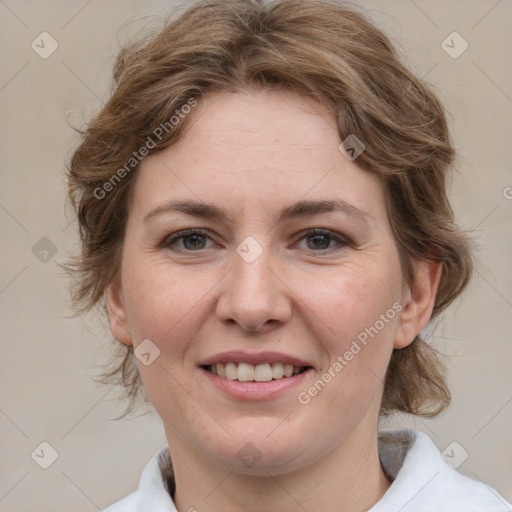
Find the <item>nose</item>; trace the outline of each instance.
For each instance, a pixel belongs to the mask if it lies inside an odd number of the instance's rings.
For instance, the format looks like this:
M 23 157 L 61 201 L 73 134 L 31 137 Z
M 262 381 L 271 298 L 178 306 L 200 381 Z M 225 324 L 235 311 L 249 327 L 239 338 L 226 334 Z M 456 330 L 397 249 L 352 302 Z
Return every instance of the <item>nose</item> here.
M 219 319 L 224 323 L 238 324 L 244 331 L 262 332 L 285 323 L 291 318 L 292 310 L 289 287 L 285 283 L 283 272 L 272 260 L 270 249 L 266 249 L 256 260 L 249 263 L 235 253 L 233 267 L 222 282 L 216 311 Z

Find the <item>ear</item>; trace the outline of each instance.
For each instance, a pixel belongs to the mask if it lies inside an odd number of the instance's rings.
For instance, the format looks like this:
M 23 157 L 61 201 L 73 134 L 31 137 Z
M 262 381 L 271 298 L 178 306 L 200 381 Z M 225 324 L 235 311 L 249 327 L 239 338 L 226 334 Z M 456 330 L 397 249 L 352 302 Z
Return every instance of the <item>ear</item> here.
M 118 279 L 115 280 L 115 281 L 108 285 L 105 291 L 105 295 L 107 306 L 111 333 L 116 340 L 126 345 L 133 345 L 133 341 L 130 333 L 126 314 L 126 310 L 122 298 L 122 289 Z
M 396 334 L 394 345 L 394 349 L 399 349 L 404 348 L 412 343 L 417 335 L 425 328 L 431 317 L 440 280 L 442 267 L 442 263 L 416 260 L 414 264 L 414 281 L 411 286 L 407 287 L 404 297 L 400 320 L 400 325 Z

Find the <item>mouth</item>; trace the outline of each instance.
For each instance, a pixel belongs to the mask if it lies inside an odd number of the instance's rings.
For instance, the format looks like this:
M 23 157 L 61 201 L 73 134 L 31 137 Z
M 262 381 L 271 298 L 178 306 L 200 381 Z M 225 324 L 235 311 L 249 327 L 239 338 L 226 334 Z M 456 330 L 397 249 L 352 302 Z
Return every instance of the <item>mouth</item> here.
M 239 401 L 258 401 L 274 399 L 282 396 L 291 397 L 290 393 L 299 386 L 304 386 L 315 372 L 315 368 L 307 361 L 288 354 L 270 351 L 266 351 L 255 353 L 244 351 L 229 351 L 210 357 L 199 362 L 198 367 L 207 382 L 224 395 Z
M 201 368 L 214 375 L 228 380 L 242 382 L 268 382 L 290 378 L 303 373 L 312 368 L 311 366 L 295 366 L 291 364 L 284 364 L 280 362 L 269 362 L 255 365 L 248 363 L 231 361 L 226 363 L 219 363 L 208 365 L 202 365 Z

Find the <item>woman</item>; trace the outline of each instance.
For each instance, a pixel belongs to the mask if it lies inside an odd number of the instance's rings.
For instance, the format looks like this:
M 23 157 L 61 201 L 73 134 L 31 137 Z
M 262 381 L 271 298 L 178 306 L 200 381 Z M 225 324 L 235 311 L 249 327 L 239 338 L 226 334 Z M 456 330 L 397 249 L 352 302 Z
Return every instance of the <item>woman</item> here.
M 122 51 L 116 62 L 114 95 L 88 127 L 69 165 L 69 191 L 80 221 L 83 253 L 73 268 L 80 279 L 73 299 L 79 312 L 102 304 L 121 355 L 108 376 L 124 385 L 132 407 L 139 392 L 144 392 L 162 419 L 168 443 L 144 468 L 138 490 L 105 510 L 109 511 L 352 511 L 503 511 L 511 508 L 495 490 L 453 471 L 427 436 L 415 430 L 377 431 L 379 418 L 397 411 L 429 417 L 444 410 L 450 399 L 441 362 L 419 333 L 461 293 L 471 277 L 472 263 L 469 238 L 455 225 L 444 184 L 454 158 L 443 108 L 428 86 L 403 67 L 387 37 L 358 12 L 338 2 L 287 0 L 264 4 L 258 0 L 200 1 L 156 34 Z

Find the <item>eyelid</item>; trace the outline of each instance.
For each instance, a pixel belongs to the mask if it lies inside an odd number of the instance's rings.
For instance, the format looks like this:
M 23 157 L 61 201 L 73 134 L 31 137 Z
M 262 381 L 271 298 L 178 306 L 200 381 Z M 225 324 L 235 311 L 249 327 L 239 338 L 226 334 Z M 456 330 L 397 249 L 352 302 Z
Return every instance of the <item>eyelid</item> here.
M 319 227 L 308 228 L 304 230 L 299 233 L 300 239 L 307 235 L 323 234 L 331 236 L 332 238 L 336 238 L 348 244 L 352 243 L 350 239 L 346 236 L 332 229 L 327 228 L 319 226 Z
M 338 244 L 338 247 L 332 247 L 328 249 L 316 251 L 312 249 L 308 250 L 319 255 L 323 254 L 326 255 L 335 252 L 339 251 L 346 247 L 351 247 L 355 244 L 347 237 L 336 231 L 328 228 L 322 227 L 315 227 L 313 228 L 309 228 L 299 233 L 296 243 L 297 243 L 309 236 L 320 235 L 327 235 Z
M 294 244 L 296 244 L 309 236 L 320 235 L 327 235 L 338 244 L 338 247 L 333 247 L 328 249 L 315 251 L 316 250 L 310 249 L 309 251 L 320 254 L 328 254 L 342 249 L 345 247 L 352 247 L 354 244 L 350 238 L 334 230 L 324 227 L 314 227 L 303 230 L 296 235 Z M 189 228 L 187 229 L 180 230 L 168 235 L 167 235 L 159 245 L 160 248 L 170 248 L 171 245 L 189 236 L 196 235 L 204 236 L 214 241 L 210 235 L 210 230 L 203 228 Z M 183 249 L 178 249 L 177 252 L 183 252 L 190 253 L 199 252 L 207 249 L 200 249 L 196 251 Z
M 207 237 L 211 239 L 211 237 L 208 230 L 201 228 L 186 228 L 188 229 L 179 230 L 175 232 L 165 236 L 159 246 L 164 248 L 169 246 L 174 243 L 188 236 L 195 235 L 195 234 L 200 235 Z M 191 250 L 186 252 L 192 252 Z

